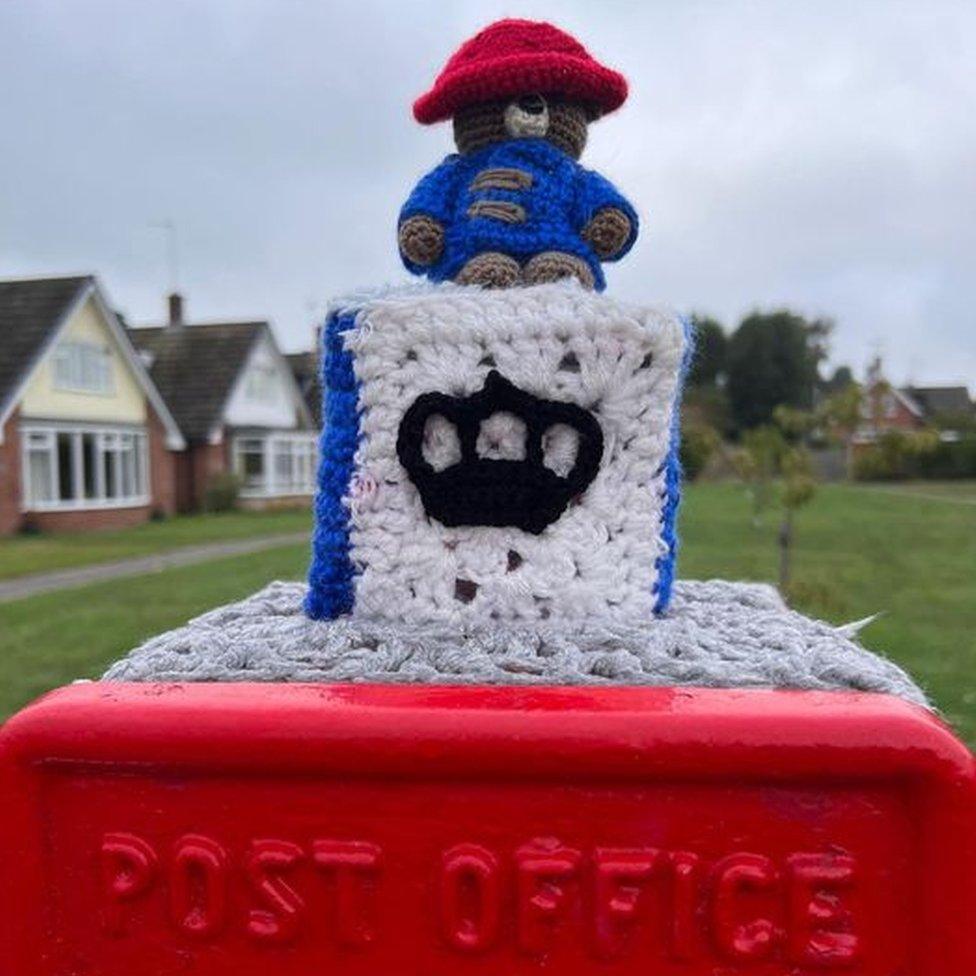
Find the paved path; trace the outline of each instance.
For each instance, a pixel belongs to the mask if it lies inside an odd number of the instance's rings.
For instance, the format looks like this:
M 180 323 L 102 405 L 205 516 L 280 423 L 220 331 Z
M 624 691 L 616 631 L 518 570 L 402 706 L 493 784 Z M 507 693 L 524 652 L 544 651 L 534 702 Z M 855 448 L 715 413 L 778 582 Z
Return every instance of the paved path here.
M 307 541 L 310 533 L 302 532 L 264 536 L 255 538 L 182 547 L 165 552 L 117 561 L 100 563 L 51 572 L 32 574 L 0 582 L 0 604 L 58 590 L 75 588 L 98 582 L 125 577 L 149 574 L 172 568 L 201 563 L 231 556 L 253 553 Z
M 910 499 L 915 498 L 931 501 L 972 506 L 976 506 L 976 498 L 946 494 L 942 494 L 935 492 L 918 491 L 908 488 L 869 486 L 859 486 L 856 490 L 888 495 Z

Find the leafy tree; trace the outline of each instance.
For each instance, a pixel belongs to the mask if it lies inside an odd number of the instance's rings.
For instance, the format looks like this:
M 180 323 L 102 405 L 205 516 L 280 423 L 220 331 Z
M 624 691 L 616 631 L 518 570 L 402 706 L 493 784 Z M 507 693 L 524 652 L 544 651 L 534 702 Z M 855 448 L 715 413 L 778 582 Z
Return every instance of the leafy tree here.
M 740 448 L 732 454 L 733 467 L 745 485 L 752 504 L 752 521 L 754 529 L 761 527 L 763 514 L 773 500 L 773 482 L 779 470 L 780 460 L 788 446 L 781 430 L 773 425 L 764 425 L 747 431 L 743 436 Z
M 850 367 L 846 365 L 841 365 L 836 368 L 830 378 L 824 381 L 822 385 L 824 392 L 830 395 L 838 393 L 843 391 L 855 383 L 855 379 L 852 371 Z
M 816 485 L 809 453 L 801 440 L 817 425 L 815 414 L 780 405 L 774 412 L 774 423 L 747 430 L 742 439 L 742 445 L 735 455 L 735 465 L 751 496 L 753 504 L 753 524 L 758 528 L 764 510 L 776 504 L 781 513 L 777 541 L 779 552 L 779 588 L 784 595 L 788 594 L 792 580 L 792 564 L 795 545 L 795 513 L 815 496 Z
M 721 438 L 714 428 L 706 424 L 692 421 L 683 423 L 680 447 L 680 457 L 684 475 L 690 481 L 696 480 L 706 467 L 709 461 L 721 445 Z
M 940 447 L 939 433 L 931 428 L 915 431 L 889 430 L 882 433 L 874 444 L 864 447 L 854 459 L 853 471 L 854 477 L 860 480 L 875 480 L 898 479 L 922 476 L 926 461 L 934 456 Z
M 688 377 L 689 385 L 695 387 L 714 386 L 725 373 L 728 339 L 722 325 L 715 319 L 706 316 L 692 315 L 692 322 L 695 332 L 695 349 Z
M 854 468 L 854 449 L 853 438 L 861 419 L 862 410 L 864 403 L 864 393 L 860 385 L 852 381 L 824 398 L 818 405 L 816 413 L 819 428 L 827 441 L 842 445 L 845 451 L 845 465 L 848 479 L 852 476 Z
M 814 389 L 819 379 L 818 368 L 827 353 L 826 343 L 833 324 L 826 320 L 808 320 L 786 309 L 769 313 L 753 313 L 744 319 L 729 340 L 727 353 L 728 393 L 733 418 L 739 430 L 747 430 L 771 422 L 775 407 L 782 404 L 802 409 L 812 408 Z
M 805 448 L 799 445 L 792 445 L 784 454 L 781 460 L 782 481 L 780 491 L 780 503 L 783 510 L 783 516 L 778 536 L 778 542 L 780 551 L 779 574 L 779 590 L 785 594 L 789 591 L 792 578 L 792 559 L 795 538 L 794 521 L 796 511 L 808 503 L 814 496 L 816 489 L 809 453 Z

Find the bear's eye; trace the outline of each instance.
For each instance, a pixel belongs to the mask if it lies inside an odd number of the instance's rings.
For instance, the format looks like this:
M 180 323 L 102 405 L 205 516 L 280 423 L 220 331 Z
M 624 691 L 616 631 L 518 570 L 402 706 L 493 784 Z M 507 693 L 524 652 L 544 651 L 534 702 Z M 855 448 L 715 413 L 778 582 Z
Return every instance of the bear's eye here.
M 547 134 L 549 123 L 549 114 L 547 102 L 544 97 L 538 94 L 523 96 L 509 104 L 506 108 L 504 114 L 506 130 L 510 136 L 517 138 L 522 137 L 542 137 Z

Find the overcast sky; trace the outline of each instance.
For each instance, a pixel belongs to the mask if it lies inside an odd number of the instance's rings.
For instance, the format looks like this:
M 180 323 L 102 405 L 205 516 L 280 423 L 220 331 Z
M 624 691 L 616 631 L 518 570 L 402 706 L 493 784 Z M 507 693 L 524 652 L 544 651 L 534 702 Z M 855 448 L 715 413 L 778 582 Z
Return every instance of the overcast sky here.
M 173 220 L 178 234 L 178 279 L 191 319 L 270 318 L 288 351 L 308 344 L 311 324 L 331 295 L 403 277 L 393 243 L 396 211 L 415 180 L 450 150 L 450 128 L 415 125 L 409 109 L 459 42 L 503 14 L 553 20 L 630 78 L 632 95 L 622 111 L 594 125 L 583 161 L 615 181 L 643 215 L 642 235 L 629 257 L 608 272 L 611 293 L 708 313 L 731 325 L 750 308 L 783 306 L 836 319 L 833 360 L 851 362 L 857 372 L 879 350 L 894 381 L 965 382 L 976 393 L 976 14 L 974 2 L 641 2 L 374 2 L 182 0 L 0 0 L 0 276 L 94 270 L 118 308 L 136 323 L 159 320 L 170 283 L 162 221 Z

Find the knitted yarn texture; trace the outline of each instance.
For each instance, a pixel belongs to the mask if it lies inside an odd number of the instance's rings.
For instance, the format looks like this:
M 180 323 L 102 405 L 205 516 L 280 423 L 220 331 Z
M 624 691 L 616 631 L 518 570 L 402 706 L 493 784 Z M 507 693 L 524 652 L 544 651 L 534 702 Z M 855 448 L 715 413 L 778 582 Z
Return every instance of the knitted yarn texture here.
M 108 669 L 104 679 L 122 681 L 276 681 L 534 685 L 643 685 L 869 691 L 892 694 L 927 707 L 925 695 L 899 667 L 859 646 L 840 629 L 789 610 L 772 587 L 758 584 L 684 581 L 676 583 L 671 610 L 650 625 L 638 626 L 602 621 L 570 632 L 547 623 L 465 628 L 462 632 L 444 624 L 393 624 L 351 616 L 325 622 L 310 621 L 301 609 L 306 591 L 303 584 L 276 582 L 241 602 L 213 610 L 182 627 L 151 639 Z
M 620 106 L 628 93 L 624 76 L 598 63 L 577 40 L 550 24 L 509 18 L 491 25 L 463 45 L 448 62 L 430 91 L 417 100 L 413 110 L 418 121 L 427 124 L 453 118 L 455 141 L 461 155 L 451 155 L 419 182 L 400 212 L 397 241 L 406 269 L 434 280 L 503 287 L 574 277 L 587 288 L 604 289 L 605 282 L 600 262 L 620 259 L 631 248 L 638 230 L 637 214 L 627 200 L 604 178 L 581 167 L 576 161 L 586 142 L 588 123 Z
M 676 545 L 674 525 L 678 494 L 676 407 L 688 344 L 684 323 L 667 310 L 629 306 L 566 283 L 492 291 L 446 285 L 397 291 L 340 305 L 329 317 L 325 333 L 326 421 L 322 441 L 308 610 L 315 619 L 330 619 L 345 613 L 409 623 L 442 622 L 454 625 L 528 620 L 579 621 L 618 615 L 648 621 L 667 605 Z
M 627 97 L 627 83 L 622 75 L 596 61 L 578 40 L 551 24 L 518 19 L 505 19 L 491 24 L 461 46 L 446 64 L 430 91 L 419 97 L 412 108 L 417 122 L 429 124 L 449 118 L 458 110 L 468 105 L 534 92 L 559 94 L 590 105 L 604 113 L 616 110 Z

